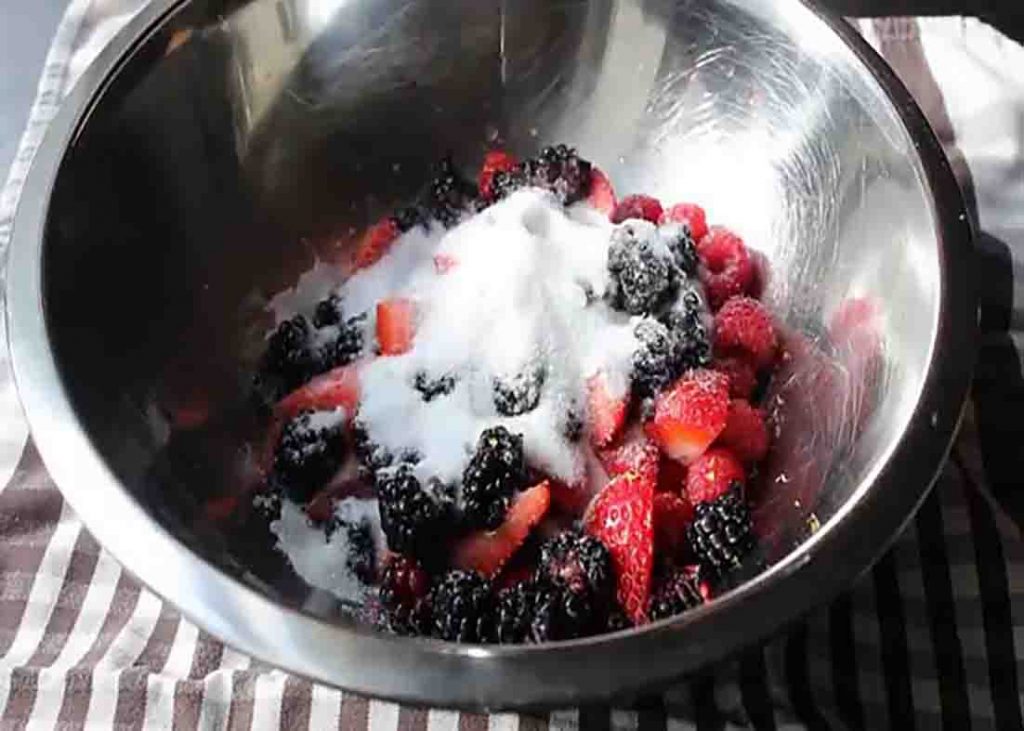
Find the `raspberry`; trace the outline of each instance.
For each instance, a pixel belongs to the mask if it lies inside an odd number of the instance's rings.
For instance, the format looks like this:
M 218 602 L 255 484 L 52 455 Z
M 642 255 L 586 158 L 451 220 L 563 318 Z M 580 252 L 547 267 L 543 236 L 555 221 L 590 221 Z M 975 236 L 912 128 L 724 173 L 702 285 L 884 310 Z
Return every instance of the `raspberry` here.
M 716 359 L 711 366 L 713 370 L 725 374 L 729 379 L 729 394 L 732 398 L 741 399 L 749 399 L 754 392 L 757 385 L 757 376 L 756 369 L 747 360 L 737 357 L 725 357 Z
M 622 199 L 615 208 L 610 219 L 613 223 L 618 224 L 628 219 L 642 219 L 656 224 L 660 221 L 663 211 L 661 203 L 655 198 L 644 195 L 631 195 Z
M 526 473 L 522 435 L 512 435 L 503 425 L 484 430 L 479 438 L 475 453 L 464 471 L 462 491 L 465 518 L 469 526 L 493 530 L 501 526 L 514 493 L 525 485 Z
M 686 482 L 686 494 L 692 505 L 711 501 L 730 490 L 736 484 L 742 485 L 747 477 L 742 464 L 730 451 L 720 448 L 712 448 L 695 461 L 688 470 Z
M 305 504 L 337 471 L 341 464 L 344 453 L 342 435 L 344 416 L 341 412 L 319 412 L 305 411 L 288 422 L 282 430 L 274 457 L 274 480 L 292 500 Z
M 741 460 L 748 463 L 758 462 L 766 456 L 769 446 L 769 435 L 762 412 L 743 400 L 733 400 L 730 404 L 729 413 L 725 428 L 719 436 L 717 443 L 729 449 Z
M 709 589 L 701 579 L 698 566 L 688 566 L 673 571 L 656 584 L 652 594 L 648 613 L 651 620 L 657 620 L 677 615 L 703 604 L 709 595 Z
M 694 521 L 687 530 L 687 539 L 694 554 L 710 572 L 719 572 L 738 567 L 743 557 L 753 546 L 750 513 L 738 489 L 732 489 L 714 500 L 696 505 Z
M 708 230 L 705 211 L 699 205 L 687 203 L 682 203 L 671 206 L 663 215 L 661 223 L 674 222 L 684 224 L 688 227 L 691 235 L 695 241 L 700 241 L 706 234 Z
M 734 297 L 724 304 L 715 317 L 715 328 L 714 345 L 716 353 L 723 356 L 738 356 L 748 359 L 757 367 L 768 367 L 776 357 L 777 341 L 772 319 L 766 308 L 758 301 L 748 297 Z
M 484 643 L 492 641 L 494 630 L 494 599 L 490 582 L 478 574 L 459 570 L 451 570 L 439 580 L 432 593 L 434 621 L 433 634 L 440 639 L 457 642 Z
M 713 309 L 718 309 L 731 297 L 746 293 L 753 282 L 754 269 L 748 251 L 741 238 L 727 229 L 720 227 L 712 227 L 696 248 L 703 265 L 700 274 L 708 295 L 709 301 Z
M 405 635 L 422 635 L 430 633 L 432 622 L 429 599 L 430 585 L 429 575 L 414 561 L 408 558 L 396 555 L 385 565 L 381 578 L 379 589 L 379 598 L 388 628 L 395 633 Z
M 657 230 L 650 223 L 631 220 L 613 230 L 608 252 L 607 267 L 610 277 L 606 295 L 612 307 L 633 315 L 642 315 L 655 312 L 674 295 L 678 281 L 678 272 L 669 250 L 657 237 Z

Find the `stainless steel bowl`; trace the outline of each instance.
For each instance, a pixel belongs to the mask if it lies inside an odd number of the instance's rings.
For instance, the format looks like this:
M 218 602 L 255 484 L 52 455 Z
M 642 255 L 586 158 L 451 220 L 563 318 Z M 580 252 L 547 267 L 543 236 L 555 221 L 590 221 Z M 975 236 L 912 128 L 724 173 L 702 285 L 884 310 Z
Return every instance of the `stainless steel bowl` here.
M 154 0 L 120 33 L 76 87 L 51 128 L 27 182 L 9 261 L 8 322 L 18 385 L 40 452 L 68 500 L 102 544 L 148 585 L 206 629 L 245 652 L 318 680 L 390 698 L 488 708 L 581 701 L 667 681 L 761 638 L 844 587 L 876 558 L 926 494 L 954 433 L 970 376 L 976 315 L 967 216 L 944 156 L 917 108 L 884 64 L 845 24 L 798 2 L 763 0 L 516 0 Z M 764 569 L 706 607 L 635 631 L 536 648 L 472 647 L 380 636 L 294 577 L 256 518 L 217 525 L 200 508 L 242 478 L 232 470 L 247 429 L 243 387 L 264 327 L 266 301 L 320 257 L 334 257 L 355 230 L 410 193 L 432 160 L 449 149 L 468 168 L 494 139 L 523 154 L 549 142 L 569 142 L 608 171 L 621 190 L 702 201 L 714 220 L 738 229 L 769 261 L 765 295 L 785 323 L 790 355 L 771 397 L 782 433 L 756 495 Z M 196 390 L 213 396 L 216 418 L 203 429 L 171 436 L 162 407 Z

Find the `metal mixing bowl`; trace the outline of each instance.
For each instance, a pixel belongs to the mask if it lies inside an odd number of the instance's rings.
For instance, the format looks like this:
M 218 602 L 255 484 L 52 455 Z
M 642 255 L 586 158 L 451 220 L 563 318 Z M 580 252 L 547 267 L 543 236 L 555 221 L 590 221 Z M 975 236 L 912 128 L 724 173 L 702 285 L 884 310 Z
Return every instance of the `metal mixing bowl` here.
M 675 678 L 765 636 L 845 586 L 877 557 L 925 495 L 954 435 L 970 375 L 976 317 L 967 216 L 942 151 L 915 105 L 884 64 L 845 24 L 798 2 L 763 0 L 251 0 L 154 0 L 119 34 L 77 85 L 51 127 L 27 182 L 9 261 L 8 322 L 17 382 L 40 452 L 68 500 L 103 545 L 137 576 L 204 628 L 245 652 L 309 677 L 377 695 L 425 702 L 489 707 L 576 702 Z M 383 636 L 345 616 L 334 601 L 297 580 L 256 517 L 216 523 L 201 508 L 242 478 L 233 471 L 248 428 L 243 394 L 266 322 L 266 297 L 294 282 L 317 255 L 331 260 L 358 229 L 409 195 L 435 159 L 449 149 L 468 170 L 494 139 L 523 155 L 553 141 L 573 144 L 608 172 L 620 190 L 703 202 L 713 220 L 734 227 L 767 256 L 766 297 L 784 323 L 790 355 L 773 387 L 772 404 L 783 429 L 755 493 L 763 570 L 703 608 L 641 629 L 569 643 L 520 648 L 461 646 Z M 171 434 L 164 411 L 199 391 L 213 399 L 215 419 L 202 428 Z

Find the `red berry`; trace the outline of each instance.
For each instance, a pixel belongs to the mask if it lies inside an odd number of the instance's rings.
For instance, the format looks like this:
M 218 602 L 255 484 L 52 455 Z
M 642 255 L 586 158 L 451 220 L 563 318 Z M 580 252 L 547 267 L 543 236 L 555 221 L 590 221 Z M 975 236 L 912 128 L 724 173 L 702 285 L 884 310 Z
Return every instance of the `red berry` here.
M 761 461 L 767 454 L 769 446 L 769 435 L 762 411 L 751 406 L 748 402 L 741 400 L 733 400 L 730 404 L 729 414 L 725 428 L 718 438 L 717 444 L 729 449 L 744 462 L 753 463 Z
M 653 484 L 636 473 L 628 472 L 614 478 L 596 498 L 584 520 L 586 531 L 604 544 L 611 554 L 616 575 L 618 601 L 632 621 L 638 624 L 646 621 L 646 608 L 649 599 L 654 546 L 653 525 Z
M 594 165 L 591 172 L 591 178 L 590 191 L 586 201 L 594 208 L 610 217 L 616 208 L 617 203 L 614 189 L 606 174 Z
M 622 445 L 601 451 L 598 455 L 609 477 L 613 478 L 630 471 L 643 475 L 652 482 L 657 480 L 660 455 L 658 447 L 646 438 L 643 434 L 638 434 L 637 438 L 628 440 Z
M 757 373 L 753 365 L 745 359 L 737 357 L 716 358 L 711 367 L 715 370 L 726 375 L 729 379 L 729 393 L 732 398 L 749 399 L 757 387 Z
M 517 161 L 513 155 L 500 150 L 487 152 L 478 177 L 478 188 L 481 199 L 491 200 L 493 196 L 492 184 L 495 173 L 509 171 L 516 167 Z
M 653 502 L 654 543 L 657 555 L 664 557 L 678 557 L 686 544 L 685 530 L 693 518 L 693 507 L 688 500 L 682 497 L 677 493 L 664 492 L 654 495 Z
M 316 377 L 280 400 L 275 407 L 275 416 L 285 421 L 295 417 L 301 411 L 307 410 L 318 411 L 335 409 L 340 406 L 344 408 L 349 419 L 355 412 L 360 398 L 359 373 L 355 365 L 339 367 Z
M 685 490 L 685 483 L 687 471 L 686 466 L 665 454 L 661 454 L 659 460 L 657 491 L 662 492 L 683 493 Z
M 718 447 L 709 450 L 690 466 L 687 476 L 686 493 L 689 500 L 693 505 L 711 501 L 728 491 L 734 482 L 744 483 L 746 476 L 742 463 L 729 451 Z
M 708 230 L 705 211 L 698 205 L 690 203 L 679 203 L 666 210 L 661 219 L 661 223 L 672 222 L 686 224 L 693 239 L 698 242 L 705 236 Z
M 397 224 L 390 216 L 379 221 L 365 231 L 357 246 L 354 262 L 355 270 L 367 268 L 377 263 L 388 251 L 400 234 Z
M 765 307 L 759 302 L 749 297 L 735 297 L 726 302 L 715 316 L 714 348 L 717 354 L 724 356 L 735 355 L 748 359 L 757 367 L 768 367 L 775 359 L 777 348 L 777 339 L 771 316 Z
M 547 513 L 550 503 L 549 484 L 545 481 L 519 494 L 511 505 L 502 524 L 495 531 L 477 531 L 458 541 L 452 552 L 452 564 L 455 568 L 478 572 L 489 577 L 497 573 L 525 541 L 530 532 Z
M 699 457 L 717 437 L 725 426 L 729 404 L 728 379 L 720 373 L 703 369 L 696 369 L 685 374 L 671 387 L 659 395 L 655 401 L 654 416 L 645 426 L 647 433 L 667 455 L 685 464 L 689 464 Z
M 656 198 L 644 195 L 630 195 L 619 202 L 611 216 L 612 222 L 617 224 L 629 219 L 643 219 L 657 224 L 661 219 L 663 211 L 661 204 Z
M 383 355 L 400 355 L 411 349 L 415 331 L 415 304 L 410 300 L 401 298 L 379 301 L 376 310 L 376 333 L 379 352 Z
M 714 310 L 720 307 L 730 298 L 748 292 L 754 278 L 754 269 L 747 249 L 740 237 L 727 229 L 715 226 L 709 229 L 708 233 L 697 243 L 697 251 L 702 264 L 700 275 L 707 292 L 709 303 Z
M 623 425 L 625 418 L 628 400 L 628 393 L 621 398 L 617 398 L 611 395 L 606 377 L 600 373 L 593 376 L 587 381 L 588 401 L 588 421 L 590 437 L 593 444 L 598 447 L 605 447 L 612 441 Z

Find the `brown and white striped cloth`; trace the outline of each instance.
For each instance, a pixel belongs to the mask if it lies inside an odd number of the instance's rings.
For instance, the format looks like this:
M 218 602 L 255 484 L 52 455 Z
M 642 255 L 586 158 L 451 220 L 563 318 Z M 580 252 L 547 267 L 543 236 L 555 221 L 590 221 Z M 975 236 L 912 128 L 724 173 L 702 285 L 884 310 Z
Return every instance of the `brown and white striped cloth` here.
M 21 419 L 6 362 L 0 362 L 0 583 L 0 720 L 2 728 L 372 729 L 667 728 L 979 728 L 1022 729 L 1021 679 L 1024 654 L 1024 490 L 1024 455 L 1011 441 L 1024 404 L 1024 384 L 1017 344 L 1023 320 L 1013 278 L 1024 257 L 1024 49 L 980 22 L 950 18 L 857 21 L 856 25 L 901 74 L 938 131 L 970 197 L 982 234 L 980 246 L 987 283 L 983 315 L 985 335 L 972 405 L 963 432 L 935 490 L 898 544 L 851 591 L 772 641 L 629 708 L 591 707 L 566 709 L 539 716 L 481 715 L 405 707 L 357 696 L 295 678 L 226 648 L 135 582 L 86 532 L 49 478 Z M 0 202 L 0 250 L 7 249 L 13 207 L 36 144 L 63 95 L 95 53 L 144 0 L 73 0 L 54 40 L 22 147 Z

